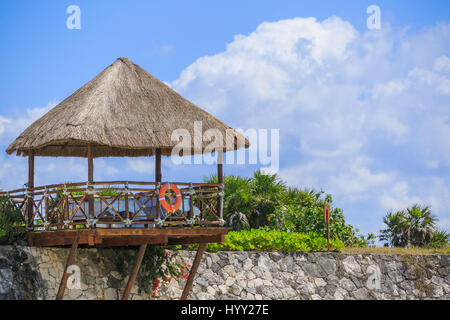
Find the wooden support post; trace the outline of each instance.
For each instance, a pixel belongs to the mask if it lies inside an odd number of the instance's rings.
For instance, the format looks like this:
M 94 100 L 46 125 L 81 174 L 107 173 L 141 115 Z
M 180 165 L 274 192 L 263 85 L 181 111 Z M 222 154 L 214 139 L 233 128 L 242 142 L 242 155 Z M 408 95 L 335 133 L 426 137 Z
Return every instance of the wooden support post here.
M 88 150 L 87 154 L 88 162 L 88 183 L 92 183 L 94 179 L 93 180 L 94 169 L 93 156 L 92 143 L 88 143 Z M 94 199 L 93 195 L 88 195 L 88 205 L 89 211 L 88 215 L 90 219 L 94 219 Z M 92 191 L 92 186 L 88 188 Z
M 206 243 L 200 243 L 192 266 L 192 267 L 184 289 L 182 294 L 180 300 L 186 300 L 189 294 L 192 287 L 194 278 L 196 274 L 203 255 L 206 249 Z
M 49 222 L 50 222 L 49 219 L 50 212 L 49 207 L 49 200 L 48 195 L 45 195 L 45 202 L 44 200 L 45 206 L 45 220 Z M 47 193 L 47 190 L 46 191 Z
M 128 220 L 130 219 L 129 202 L 129 185 L 127 181 L 125 184 L 125 209 L 126 219 Z M 126 225 L 126 227 L 130 228 L 133 226 L 131 225 Z
M 223 151 L 219 151 L 218 153 L 217 166 L 217 172 L 218 182 L 219 184 L 223 183 Z
M 32 192 L 34 192 L 33 187 L 34 189 L 34 150 L 30 150 L 28 158 L 28 189 Z M 28 225 L 30 228 L 33 224 L 33 207 L 34 197 L 28 199 L 27 206 L 27 211 Z
M 217 174 L 218 182 L 219 184 L 223 184 L 223 152 L 221 149 L 218 153 L 217 166 Z M 217 202 L 217 212 L 221 220 L 222 218 L 223 220 L 223 197 L 219 195 Z M 220 193 L 224 192 L 223 188 L 222 190 L 221 188 Z
M 161 182 L 162 180 L 161 161 L 162 155 L 162 151 L 159 147 L 158 149 L 156 149 L 155 169 L 155 176 L 156 182 Z
M 140 246 L 136 259 L 136 260 L 131 273 L 126 287 L 122 297 L 122 300 L 128 300 L 129 295 L 135 280 L 141 264 L 147 247 L 147 243 Z
M 67 281 L 69 274 L 68 276 L 67 270 L 73 263 L 74 258 L 78 247 L 78 235 L 76 235 L 67 259 L 66 264 L 59 288 L 56 298 L 56 300 L 62 300 L 64 295 L 64 293 L 66 286 Z
M 158 148 L 157 150 L 156 148 L 155 159 L 155 181 L 158 185 L 159 182 L 160 184 L 162 180 L 161 165 L 161 155 L 162 153 L 160 148 Z M 160 203 L 159 196 L 157 193 L 156 198 L 156 207 L 157 219 L 160 219 Z
M 189 219 L 193 219 L 194 215 L 194 206 L 193 201 L 193 197 L 192 193 L 189 197 L 189 211 L 188 215 Z
M 126 218 L 127 220 L 130 219 L 129 204 L 128 187 L 126 190 L 127 193 L 125 195 L 125 206 Z M 130 227 L 131 227 L 131 225 L 127 226 Z
M 64 223 L 64 220 L 69 220 L 69 201 L 68 194 L 65 194 L 64 197 L 64 211 L 63 216 L 61 220 L 62 223 Z

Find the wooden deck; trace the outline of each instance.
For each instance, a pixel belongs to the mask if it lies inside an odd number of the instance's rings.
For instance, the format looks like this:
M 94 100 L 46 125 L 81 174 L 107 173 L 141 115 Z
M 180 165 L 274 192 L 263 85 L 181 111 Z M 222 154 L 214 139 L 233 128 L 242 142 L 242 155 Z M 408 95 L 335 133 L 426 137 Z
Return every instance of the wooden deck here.
M 28 233 L 28 241 L 30 245 L 39 247 L 72 245 L 78 235 L 78 244 L 100 247 L 123 246 L 135 246 L 144 244 L 163 245 L 197 244 L 202 243 L 222 243 L 225 235 L 229 232 L 229 228 L 219 227 L 206 228 L 202 227 L 183 228 L 177 227 L 167 227 L 169 228 L 134 229 L 130 228 L 114 229 L 88 229 L 74 230 L 34 231 Z

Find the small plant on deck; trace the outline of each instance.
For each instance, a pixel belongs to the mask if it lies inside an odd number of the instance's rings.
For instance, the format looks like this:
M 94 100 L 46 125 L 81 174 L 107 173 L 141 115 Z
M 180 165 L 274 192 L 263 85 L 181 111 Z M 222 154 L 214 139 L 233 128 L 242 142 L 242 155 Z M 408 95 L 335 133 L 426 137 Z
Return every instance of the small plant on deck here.
M 26 228 L 20 211 L 14 206 L 9 197 L 0 197 L 0 242 L 13 243 L 18 240 L 23 240 L 26 232 Z

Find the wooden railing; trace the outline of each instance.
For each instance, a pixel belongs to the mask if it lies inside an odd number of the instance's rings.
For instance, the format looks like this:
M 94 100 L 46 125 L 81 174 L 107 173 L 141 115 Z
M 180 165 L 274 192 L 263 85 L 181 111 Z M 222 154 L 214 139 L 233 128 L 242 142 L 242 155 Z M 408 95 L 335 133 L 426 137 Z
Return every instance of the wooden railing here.
M 37 231 L 88 228 L 140 228 L 178 226 L 223 226 L 223 185 L 206 183 L 175 183 L 180 190 L 182 200 L 180 208 L 174 212 L 168 212 L 160 205 L 159 192 L 162 184 L 151 182 L 121 181 L 110 181 L 106 182 L 87 182 L 62 184 L 0 192 L 0 197 L 5 195 L 22 214 L 23 220 L 30 231 Z

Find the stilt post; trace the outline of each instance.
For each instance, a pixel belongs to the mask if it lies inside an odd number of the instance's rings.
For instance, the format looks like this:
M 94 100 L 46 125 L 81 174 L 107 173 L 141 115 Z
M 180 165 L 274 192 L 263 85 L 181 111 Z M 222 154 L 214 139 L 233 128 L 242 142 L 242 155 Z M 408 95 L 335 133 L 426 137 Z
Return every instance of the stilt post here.
M 147 247 L 147 243 L 140 246 L 136 259 L 136 260 L 131 273 L 126 287 L 122 297 L 122 300 L 128 300 L 129 296 L 137 275 L 144 256 Z
M 89 191 L 93 191 L 91 184 L 93 181 L 94 169 L 93 156 L 92 143 L 88 143 L 88 150 L 87 154 L 88 162 L 88 186 Z M 92 194 L 89 194 L 88 197 L 89 219 L 93 219 L 94 217 L 94 198 Z
M 30 150 L 28 158 L 28 184 L 27 188 L 30 193 L 34 193 L 34 157 L 34 150 Z M 27 204 L 27 215 L 28 227 L 31 227 L 33 224 L 33 215 L 34 197 L 29 194 L 28 193 L 29 196 Z
M 182 294 L 180 300 L 186 300 L 189 294 L 192 287 L 194 278 L 196 274 L 203 255 L 206 249 L 206 243 L 200 243 L 192 266 L 192 267 L 184 289 Z
M 75 238 L 70 251 L 67 259 L 66 264 L 59 288 L 56 298 L 56 300 L 62 300 L 64 295 L 64 292 L 66 287 L 67 281 L 69 274 L 68 275 L 67 270 L 73 263 L 74 257 L 75 257 L 78 246 L 78 234 Z
M 155 181 L 157 185 L 161 183 L 162 179 L 161 164 L 161 159 L 162 151 L 160 148 L 156 149 L 155 158 Z M 160 205 L 159 194 L 157 194 L 156 197 L 156 209 L 157 219 L 160 219 L 161 210 Z

